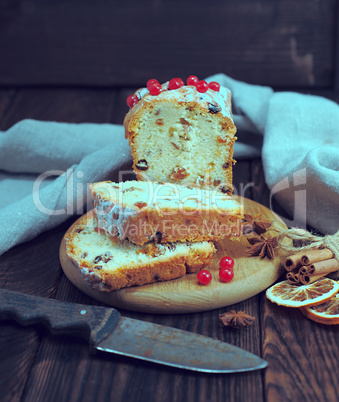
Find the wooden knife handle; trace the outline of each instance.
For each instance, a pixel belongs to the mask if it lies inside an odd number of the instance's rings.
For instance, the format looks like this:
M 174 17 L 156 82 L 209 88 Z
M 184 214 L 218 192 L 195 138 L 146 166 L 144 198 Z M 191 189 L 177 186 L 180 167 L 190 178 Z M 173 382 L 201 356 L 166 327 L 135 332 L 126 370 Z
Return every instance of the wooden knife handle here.
M 83 337 L 95 344 L 97 339 L 101 339 L 106 333 L 110 333 L 116 326 L 120 316 L 119 312 L 113 308 L 94 306 L 65 302 L 47 298 L 29 295 L 9 290 L 0 289 L 0 320 L 9 319 L 14 320 L 22 325 L 28 325 L 41 323 L 47 326 L 53 334 L 71 334 Z

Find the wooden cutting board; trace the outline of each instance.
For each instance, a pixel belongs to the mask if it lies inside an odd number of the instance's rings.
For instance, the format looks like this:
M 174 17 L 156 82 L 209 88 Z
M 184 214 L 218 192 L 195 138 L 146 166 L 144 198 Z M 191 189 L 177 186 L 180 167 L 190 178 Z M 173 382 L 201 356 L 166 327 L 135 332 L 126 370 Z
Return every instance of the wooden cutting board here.
M 175 280 L 136 287 L 132 287 L 106 293 L 94 290 L 87 285 L 79 270 L 68 258 L 65 249 L 65 240 L 62 241 L 60 249 L 60 262 L 65 274 L 72 283 L 83 292 L 93 298 L 114 307 L 149 313 L 183 313 L 200 312 L 220 308 L 243 301 L 263 291 L 276 281 L 283 271 L 282 262 L 286 255 L 279 249 L 275 260 L 263 259 L 256 257 L 249 257 L 246 251 L 249 246 L 246 236 L 242 236 L 239 241 L 231 241 L 227 239 L 216 243 L 217 251 L 214 257 L 212 265 L 209 269 L 212 274 L 213 278 L 210 284 L 205 286 L 198 283 L 196 274 L 190 274 Z M 241 197 L 236 197 L 244 206 L 245 213 L 252 215 L 262 214 L 263 219 L 272 220 L 279 231 L 287 228 L 283 221 L 269 209 L 251 200 Z M 235 260 L 234 271 L 234 279 L 228 283 L 221 282 L 218 275 L 220 258 L 227 255 Z M 268 234 L 275 235 L 276 231 L 268 231 Z

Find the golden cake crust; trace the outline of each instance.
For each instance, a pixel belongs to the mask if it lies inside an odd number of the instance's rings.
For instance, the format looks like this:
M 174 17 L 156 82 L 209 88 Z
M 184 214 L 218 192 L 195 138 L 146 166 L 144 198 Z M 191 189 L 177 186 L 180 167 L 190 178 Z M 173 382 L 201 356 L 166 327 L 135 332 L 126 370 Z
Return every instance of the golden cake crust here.
M 184 242 L 217 241 L 226 237 L 236 239 L 241 235 L 242 207 L 234 198 L 215 191 L 192 189 L 178 185 L 172 185 L 150 182 L 139 182 L 133 181 L 121 183 L 107 182 L 93 183 L 90 187 L 94 201 L 95 210 L 99 227 L 114 236 L 122 240 L 127 239 L 136 244 L 141 245 L 153 240 L 155 243 Z M 166 197 L 175 197 L 176 191 L 179 199 L 172 199 Z M 157 198 L 154 194 L 163 194 Z M 152 198 L 148 194 L 153 194 Z M 185 206 L 184 198 L 187 202 Z
M 173 243 L 163 246 L 152 244 L 138 246 L 109 237 L 96 229 L 96 224 L 93 212 L 91 212 L 79 220 L 65 236 L 67 256 L 80 271 L 87 283 L 94 289 L 107 292 L 127 287 L 136 286 L 175 279 L 183 276 L 187 273 L 197 272 L 211 263 L 212 257 L 216 250 L 214 244 L 209 242 L 181 245 L 177 246 Z M 118 264 L 113 261 L 117 255 L 117 250 L 127 246 L 129 261 L 120 260 Z

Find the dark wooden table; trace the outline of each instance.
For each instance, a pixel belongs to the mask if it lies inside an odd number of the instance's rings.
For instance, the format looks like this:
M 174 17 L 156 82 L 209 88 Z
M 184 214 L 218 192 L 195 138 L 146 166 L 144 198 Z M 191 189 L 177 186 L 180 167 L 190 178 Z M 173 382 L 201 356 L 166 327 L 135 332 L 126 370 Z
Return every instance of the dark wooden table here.
M 236 305 L 202 313 L 175 315 L 155 315 L 121 311 L 122 315 L 186 330 L 231 343 L 263 357 L 269 364 L 267 369 L 243 374 L 215 375 L 198 373 L 161 366 L 125 357 L 100 353 L 91 356 L 86 342 L 77 338 L 66 336 L 53 336 L 42 326 L 22 327 L 13 322 L 2 321 L 0 328 L 0 401 L 149 401 L 270 401 L 339 401 L 338 373 L 339 369 L 339 328 L 317 324 L 307 319 L 297 310 L 282 308 L 270 303 L 263 293 Z M 126 110 L 125 99 L 131 89 L 41 88 L 2 88 L 0 92 L 0 129 L 4 130 L 23 118 L 72 122 L 121 123 Z M 40 235 L 32 241 L 15 247 L 0 257 L 0 288 L 66 301 L 97 305 L 101 305 L 77 290 L 63 274 L 58 257 L 59 246 L 64 233 L 76 217 L 71 218 L 55 229 Z M 245 196 L 268 206 L 269 193 L 265 183 L 261 159 L 238 162 L 234 169 L 234 185 L 252 183 Z M 237 330 L 224 328 L 219 321 L 219 314 L 231 309 L 242 310 L 256 317 L 254 324 L 247 329 Z

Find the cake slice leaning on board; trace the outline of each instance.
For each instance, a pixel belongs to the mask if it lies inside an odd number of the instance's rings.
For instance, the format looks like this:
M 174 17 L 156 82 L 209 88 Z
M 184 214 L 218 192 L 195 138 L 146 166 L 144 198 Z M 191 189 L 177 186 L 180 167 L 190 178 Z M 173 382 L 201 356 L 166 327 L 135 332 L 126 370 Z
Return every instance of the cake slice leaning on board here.
M 92 210 L 81 217 L 73 227 L 65 234 L 66 253 L 68 257 L 79 270 L 84 280 L 91 289 L 108 292 L 132 286 L 136 286 L 175 279 L 183 276 L 187 273 L 194 273 L 211 264 L 212 257 L 216 250 L 213 242 L 181 243 L 175 243 L 159 244 L 151 243 L 140 246 L 127 241 L 123 241 L 108 235 L 98 229 L 96 220 Z
M 93 197 L 98 226 L 106 232 L 121 240 L 127 239 L 131 242 L 141 245 L 151 241 L 158 243 L 179 242 L 215 241 L 225 238 L 237 238 L 241 235 L 242 213 L 242 205 L 233 198 L 216 190 L 193 188 L 170 183 L 165 183 L 141 181 L 129 181 L 117 183 L 106 181 L 89 185 Z

